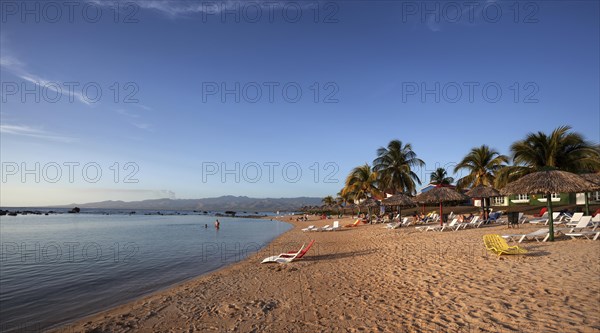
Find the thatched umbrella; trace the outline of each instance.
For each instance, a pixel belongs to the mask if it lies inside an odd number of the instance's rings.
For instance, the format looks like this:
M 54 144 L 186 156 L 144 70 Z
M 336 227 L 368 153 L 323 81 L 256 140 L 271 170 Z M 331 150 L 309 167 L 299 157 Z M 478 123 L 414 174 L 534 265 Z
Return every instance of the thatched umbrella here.
M 549 223 L 550 241 L 554 241 L 554 227 L 552 215 L 552 208 L 551 193 L 569 193 L 588 192 L 600 189 L 600 185 L 594 184 L 575 174 L 563 171 L 554 170 L 535 172 L 527 175 L 507 185 L 499 192 L 504 195 L 519 194 L 535 194 L 540 193 L 544 194 L 547 200 Z
M 382 204 L 385 206 L 397 206 L 399 209 L 399 214 L 401 214 L 401 209 L 405 207 L 410 207 L 415 206 L 415 204 L 412 197 L 403 193 L 400 193 L 387 198 L 386 198 L 382 200 Z
M 578 175 L 580 176 L 586 180 L 597 185 L 600 185 L 600 172 L 596 173 L 592 173 L 582 174 Z M 589 207 L 589 203 L 588 192 L 586 192 L 585 194 L 584 192 L 585 198 L 585 211 L 586 215 L 590 215 Z
M 496 189 L 490 186 L 479 185 L 473 188 L 472 188 L 466 193 L 469 197 L 474 198 L 481 198 L 481 202 L 482 212 L 484 214 L 484 218 L 487 218 L 487 211 L 484 206 L 484 199 L 486 198 L 497 197 L 502 195 Z M 488 207 L 489 210 L 489 204 Z
M 440 224 L 443 225 L 443 211 L 442 204 L 443 202 L 462 201 L 468 199 L 468 197 L 452 188 L 439 186 L 418 195 L 414 199 L 415 202 L 426 203 L 439 203 L 440 215 Z
M 368 217 L 370 223 L 371 221 L 371 208 L 378 207 L 379 207 L 379 202 L 371 198 L 369 198 L 358 204 L 361 206 L 366 207 L 368 212 Z
M 354 216 L 354 210 L 357 206 L 356 204 L 352 203 L 346 203 L 344 207 L 343 205 L 343 212 L 346 213 L 346 209 L 350 209 L 351 211 L 352 216 Z

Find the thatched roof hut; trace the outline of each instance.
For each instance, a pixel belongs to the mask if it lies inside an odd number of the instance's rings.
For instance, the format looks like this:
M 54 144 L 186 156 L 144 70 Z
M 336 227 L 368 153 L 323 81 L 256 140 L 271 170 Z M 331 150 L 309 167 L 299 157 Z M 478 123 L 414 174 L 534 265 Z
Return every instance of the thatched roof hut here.
M 413 200 L 416 202 L 425 203 L 438 203 L 442 202 L 463 201 L 468 199 L 468 197 L 452 188 L 448 187 L 436 187 L 428 191 L 415 196 Z
M 496 197 L 501 196 L 500 192 L 494 188 L 490 186 L 489 186 L 480 185 L 473 188 L 472 188 L 466 193 L 469 197 L 474 198 L 483 198 Z
M 527 175 L 505 186 L 500 192 L 505 195 L 512 194 L 533 194 L 542 193 L 546 195 L 548 207 L 550 241 L 554 241 L 554 226 L 552 214 L 552 202 L 550 196 L 553 193 L 574 193 L 594 191 L 600 189 L 600 184 L 594 184 L 575 174 L 558 170 L 551 170 L 535 172 Z
M 401 193 L 400 193 L 387 198 L 382 200 L 382 204 L 385 206 L 393 206 L 410 207 L 415 206 L 415 201 L 414 203 L 413 198 L 405 194 Z
M 499 192 L 504 195 L 517 194 L 534 194 L 541 193 L 545 194 L 558 193 L 579 193 L 600 190 L 600 185 L 588 181 L 576 174 L 558 170 L 551 170 L 536 172 L 529 174 L 507 185 Z

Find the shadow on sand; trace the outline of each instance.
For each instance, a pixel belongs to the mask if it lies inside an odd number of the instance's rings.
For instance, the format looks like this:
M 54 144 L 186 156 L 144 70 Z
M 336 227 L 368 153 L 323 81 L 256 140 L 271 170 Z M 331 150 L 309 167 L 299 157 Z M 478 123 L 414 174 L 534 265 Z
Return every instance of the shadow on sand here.
M 304 261 L 315 261 L 326 260 L 339 259 L 348 258 L 367 255 L 372 254 L 378 252 L 375 250 L 361 250 L 363 251 L 346 252 L 332 253 L 328 254 L 308 255 L 303 258 Z

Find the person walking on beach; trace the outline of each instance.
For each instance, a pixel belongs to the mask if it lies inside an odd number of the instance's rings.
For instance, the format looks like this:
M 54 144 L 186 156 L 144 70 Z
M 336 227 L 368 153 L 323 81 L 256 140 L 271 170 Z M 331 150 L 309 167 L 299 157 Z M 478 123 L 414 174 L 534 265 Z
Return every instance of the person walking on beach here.
M 220 228 L 220 223 L 218 219 L 215 221 L 215 228 L 218 229 Z

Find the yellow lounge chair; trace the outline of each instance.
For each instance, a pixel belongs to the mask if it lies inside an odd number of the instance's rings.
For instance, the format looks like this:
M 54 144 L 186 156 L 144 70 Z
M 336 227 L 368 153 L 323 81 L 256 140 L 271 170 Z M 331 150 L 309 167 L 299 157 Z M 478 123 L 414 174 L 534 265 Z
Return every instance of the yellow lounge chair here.
M 343 226 L 345 227 L 358 227 L 358 225 L 363 221 L 360 218 L 358 219 L 352 224 L 349 224 Z
M 486 249 L 491 251 L 495 253 L 499 256 L 503 254 L 524 254 L 528 251 L 524 249 L 517 246 L 509 246 L 505 239 L 499 235 L 495 234 L 490 234 L 482 236 L 483 238 Z

